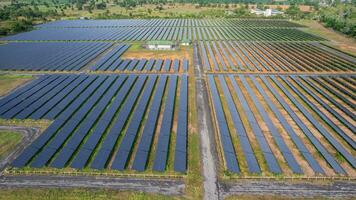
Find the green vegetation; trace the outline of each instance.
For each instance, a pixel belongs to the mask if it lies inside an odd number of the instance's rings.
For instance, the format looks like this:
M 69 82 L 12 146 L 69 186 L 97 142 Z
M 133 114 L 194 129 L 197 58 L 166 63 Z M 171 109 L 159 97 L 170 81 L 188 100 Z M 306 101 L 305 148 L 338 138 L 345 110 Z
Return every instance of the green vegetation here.
M 30 80 L 32 80 L 32 76 L 28 75 L 24 75 L 6 74 L 0 74 L 0 96 L 7 94 L 9 92 L 13 89 L 20 85 L 21 85 Z
M 154 194 L 149 194 L 141 192 L 126 192 L 104 189 L 81 189 L 83 188 L 75 189 L 32 189 L 34 188 L 28 189 L 7 189 L 0 189 L 0 199 L 12 200 L 19 199 L 34 200 L 34 199 L 38 200 L 45 199 L 68 199 L 73 200 L 86 199 L 99 200 L 104 199 L 102 200 L 110 199 L 139 200 L 144 200 L 142 199 L 149 200 L 160 200 L 177 199 L 177 198 Z
M 21 140 L 22 139 L 22 135 L 20 133 L 8 131 L 0 131 L 0 160 L 1 160 L 7 156 L 16 146 Z
M 336 4 L 338 5 L 322 8 L 320 9 L 319 14 L 319 21 L 321 22 L 327 27 L 333 28 L 335 30 L 343 33 L 350 36 L 355 37 L 356 37 L 356 16 L 355 9 L 355 5 L 347 4 Z
M 31 127 L 35 127 L 39 128 L 42 133 L 51 123 L 51 121 L 44 119 L 39 120 L 27 119 L 23 120 L 17 119 L 1 119 L 0 117 L 0 125 L 3 126 L 14 126 Z
M 56 9 L 42 9 L 35 3 L 18 3 L 15 1 L 9 5 L 5 5 L 2 7 L 0 7 L 0 35 L 7 35 L 19 32 L 27 31 L 31 29 L 35 23 L 46 22 L 48 17 L 55 17 L 59 16 Z
M 188 175 L 185 180 L 186 186 L 186 193 L 189 199 L 202 199 L 203 189 L 202 183 L 203 181 L 201 175 L 201 162 L 199 134 L 197 130 L 197 125 L 198 121 L 197 116 L 196 102 L 195 87 L 195 78 L 191 75 L 188 80 L 189 87 L 188 98 L 190 103 L 188 104 L 189 108 L 189 114 L 188 118 L 191 124 L 188 130 L 189 137 L 188 142 Z M 191 74 L 194 67 L 189 67 Z M 190 50 L 190 56 L 194 53 Z

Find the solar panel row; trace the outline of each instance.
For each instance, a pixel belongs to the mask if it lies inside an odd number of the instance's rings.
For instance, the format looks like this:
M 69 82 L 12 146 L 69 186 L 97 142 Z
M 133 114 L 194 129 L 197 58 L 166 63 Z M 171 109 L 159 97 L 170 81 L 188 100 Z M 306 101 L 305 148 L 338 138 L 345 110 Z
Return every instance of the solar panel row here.
M 188 60 L 184 59 L 182 61 L 178 59 L 173 60 L 169 59 L 161 60 L 163 59 L 148 59 L 150 60 L 144 59 L 124 59 L 119 57 L 122 55 L 121 49 L 119 53 L 115 53 L 111 52 L 106 55 L 99 60 L 95 65 L 91 67 L 91 70 L 100 71 L 152 71 L 175 72 L 180 72 L 178 71 L 187 72 L 188 70 Z M 122 47 L 125 48 L 127 47 Z
M 162 40 L 178 41 L 187 40 L 195 41 L 204 40 L 224 40 L 253 41 L 321 41 L 325 39 L 302 31 L 298 29 L 284 28 L 268 28 L 260 27 L 252 28 L 230 27 L 209 27 L 134 27 L 102 28 L 94 27 L 89 29 L 87 28 L 71 28 L 49 29 L 38 29 L 2 38 L 0 40 L 5 41 L 26 41 L 30 40 L 43 41 L 139 41 Z
M 342 167 L 338 164 L 332 155 L 328 152 L 324 146 L 319 140 L 310 130 L 305 124 L 297 115 L 292 109 L 286 102 L 282 96 L 277 92 L 275 88 L 273 88 L 271 84 L 267 81 L 266 77 L 262 76 L 260 76 L 260 77 L 264 83 L 268 88 L 274 96 L 287 112 L 292 119 L 294 120 L 297 125 L 303 132 L 321 155 L 322 155 L 329 165 L 333 168 L 335 172 L 340 174 L 344 174 L 345 172 Z M 291 94 L 283 87 L 280 87 L 283 92 L 290 97 Z M 278 84 L 277 84 L 277 86 L 283 86 Z M 311 167 L 314 168 L 316 167 Z
M 111 69 L 111 65 L 117 66 L 121 60 L 119 59 L 118 58 L 128 49 L 130 45 L 123 44 L 119 44 L 103 56 L 96 62 L 94 66 L 91 67 L 91 70 L 99 70 L 97 69 L 105 70 L 109 68 Z
M 247 70 L 252 71 L 272 71 L 276 72 L 281 71 L 350 71 L 355 71 L 356 62 L 344 59 L 343 54 L 339 52 L 329 52 L 312 44 L 295 42 L 291 43 L 252 42 L 221 41 L 213 42 L 200 42 L 199 47 L 204 63 L 205 69 L 209 71 L 243 71 Z M 206 52 L 206 48 L 209 51 L 209 57 Z M 211 48 L 212 46 L 214 50 L 214 53 Z M 212 65 L 214 69 L 210 69 Z
M 271 71 L 275 72 L 282 71 L 347 71 L 354 71 L 356 66 L 356 60 L 345 59 L 346 54 L 339 52 L 330 52 L 312 43 L 307 43 L 295 42 L 291 43 L 287 42 L 281 43 L 264 42 L 222 41 L 215 41 L 209 42 L 205 41 L 205 46 L 203 42 L 199 42 L 199 47 L 204 63 L 206 70 L 211 71 L 243 71 L 247 70 L 252 71 Z M 214 69 L 210 69 L 212 65 Z M 207 54 L 206 48 L 207 49 L 209 54 Z
M 224 76 L 220 75 L 219 77 L 221 88 L 222 86 L 224 96 L 226 99 L 232 119 L 233 120 L 236 131 L 237 134 L 240 140 L 240 144 L 244 153 L 247 163 L 249 171 L 249 172 L 254 173 L 261 173 L 261 170 L 258 164 L 257 160 L 253 151 L 249 140 L 245 129 L 242 122 L 241 118 L 235 106 L 233 99 L 229 90 L 226 82 Z
M 324 91 L 319 89 L 316 85 L 309 80 L 310 79 L 303 78 L 303 80 L 305 80 L 310 87 L 311 87 L 326 99 L 334 105 L 345 114 L 351 118 L 351 119 L 356 120 L 356 116 L 348 109 L 344 106 L 339 103 L 333 98 L 325 92 Z M 354 126 L 349 124 L 344 123 L 350 130 L 354 130 Z M 329 89 L 331 89 L 330 87 Z
M 176 94 L 177 84 L 177 76 L 173 74 L 170 78 L 169 83 L 167 94 L 167 98 L 165 102 L 164 101 L 165 107 L 163 113 L 162 125 L 160 129 L 158 139 L 154 162 L 153 166 L 153 170 L 158 171 L 165 171 L 166 166 L 168 157 L 169 145 L 171 138 L 172 127 L 173 121 L 173 115 L 174 111 Z
M 220 136 L 219 134 L 220 138 L 221 141 L 224 154 L 224 157 L 227 169 L 232 172 L 236 173 L 240 173 L 240 168 L 237 160 L 229 131 L 221 102 L 217 88 L 215 82 L 213 75 L 209 76 L 208 75 L 210 88 L 211 90 L 211 94 L 213 101 L 214 109 L 219 130 Z
M 219 26 L 250 27 L 302 27 L 301 25 L 285 20 L 280 20 L 272 19 L 274 20 L 256 19 L 197 19 L 120 19 L 110 20 L 104 19 L 106 20 L 63 20 L 51 22 L 39 25 L 36 27 L 45 28 L 52 28 L 75 27 L 127 27 L 143 27 L 152 26 L 156 27 L 161 26 L 172 26 L 176 27 L 183 26 L 191 27 L 192 26 L 196 27 L 207 26 Z
M 258 75 L 208 75 L 210 89 L 214 112 L 219 131 L 219 136 L 227 169 L 232 172 L 239 173 L 238 163 L 246 161 L 249 172 L 260 173 L 261 158 L 257 159 L 258 153 L 256 148 L 260 149 L 269 171 L 275 173 L 282 173 L 282 170 L 275 156 L 277 150 L 293 173 L 302 174 L 304 170 L 296 153 L 291 150 L 296 148 L 312 170 L 317 174 L 326 174 L 316 158 L 317 155 L 310 150 L 305 141 L 296 130 L 301 131 L 334 171 L 339 174 L 345 174 L 345 170 L 341 165 L 327 145 L 330 145 L 354 168 L 355 160 L 344 145 L 335 138 L 337 133 L 353 149 L 353 141 L 350 136 L 354 132 L 352 119 L 343 117 L 332 107 L 303 84 L 313 85 L 313 90 L 320 90 L 321 84 L 317 82 L 321 76 L 299 76 L 295 75 L 288 76 Z M 346 133 L 344 128 L 334 128 L 334 133 L 329 132 L 314 116 L 313 112 L 322 119 L 322 123 L 326 123 L 331 128 L 335 122 L 323 112 L 334 112 L 335 119 L 348 124 L 344 126 L 351 132 Z M 329 81 L 336 84 L 336 79 L 343 82 L 339 85 L 348 84 L 346 80 L 353 81 L 350 77 L 336 76 L 330 77 L 322 76 Z M 298 111 L 316 128 L 312 130 L 299 116 Z M 317 102 L 326 109 L 321 111 L 305 94 L 309 95 Z M 300 129 L 296 129 L 286 116 L 280 110 L 283 109 Z M 323 144 L 315 133 L 315 129 L 329 144 Z M 258 142 L 259 147 L 251 145 L 251 136 Z M 231 127 L 227 126 L 226 116 L 232 119 Z M 233 142 L 231 134 L 236 132 L 238 140 Z M 241 147 L 242 153 L 235 152 L 235 145 Z M 351 89 L 344 85 L 345 92 L 350 93 Z M 304 101 L 308 105 L 307 109 L 300 101 Z M 278 107 L 274 101 L 278 102 L 283 108 Z M 251 133 L 246 132 L 247 127 L 251 129 Z M 286 98 L 293 104 L 286 103 Z M 341 104 L 334 99 L 334 104 Z M 295 98 L 291 91 L 301 100 Z M 217 76 L 220 82 L 214 81 Z M 282 97 L 280 92 L 286 96 Z M 337 88 L 333 88 L 337 93 Z M 329 95 L 324 92 L 324 96 Z M 277 127 L 279 123 L 281 128 Z M 269 82 L 273 81 L 274 85 Z M 284 84 L 288 85 L 287 89 Z
M 187 147 L 188 129 L 187 131 L 188 123 L 188 79 L 187 75 L 182 75 L 181 79 L 179 101 L 179 109 L 177 127 L 176 140 L 174 162 L 174 170 L 180 172 L 186 172 L 187 166 Z
M 274 103 L 273 103 L 259 83 L 256 81 L 255 77 L 251 76 L 248 78 L 250 78 L 254 85 L 267 103 L 269 107 L 276 116 L 285 130 L 304 158 L 306 159 L 313 171 L 319 174 L 324 174 L 324 170 L 322 168 L 318 163 L 313 157 L 310 152 L 306 147 L 303 142 L 299 137 L 292 127 L 283 115 L 278 109 Z M 286 105 L 283 101 L 281 104 Z M 268 84 L 267 87 L 269 86 Z
M 323 80 L 320 79 L 315 77 L 311 78 L 314 80 L 325 89 L 331 93 L 343 102 L 353 109 L 355 109 L 356 108 L 355 104 L 354 104 L 347 98 L 341 94 L 340 93 L 339 88 L 334 87 L 333 83 L 331 82 L 328 83 L 326 80 L 321 81 Z
M 263 155 L 265 159 L 270 172 L 275 173 L 280 173 L 282 172 L 280 167 L 266 139 L 264 134 L 263 134 L 259 124 L 258 123 L 244 95 L 243 94 L 242 90 L 239 85 L 236 81 L 233 75 L 230 75 L 229 77 L 233 87 L 238 97 L 240 103 L 244 111 L 245 116 L 246 115 L 250 125 L 256 138 Z
M 310 90 L 301 82 L 294 77 L 292 77 L 292 80 L 296 83 L 308 94 L 314 99 L 325 109 L 334 116 L 347 127 L 354 133 L 356 133 L 356 129 L 355 126 L 350 123 L 342 116 L 332 108 L 325 102 Z M 323 114 L 321 110 L 316 107 L 311 107 L 315 112 L 319 114 L 322 119 L 332 128 L 333 128 L 336 133 L 341 137 L 351 146 L 355 149 L 356 149 L 356 144 L 351 137 L 346 134 L 340 129 L 338 125 L 331 121 L 331 119 L 324 114 Z M 308 104 L 309 102 L 311 106 L 316 105 L 306 98 L 305 97 L 302 99 L 306 99 Z
M 129 160 L 129 156 L 132 154 L 133 146 L 138 136 L 139 129 L 148 106 L 149 101 L 157 78 L 156 76 L 151 76 L 148 81 L 146 85 L 142 95 L 136 106 L 136 108 L 131 119 L 132 123 L 130 123 L 128 127 L 125 135 L 124 135 L 115 157 L 112 164 L 112 169 L 123 170 L 125 169 L 127 165 Z
M 103 42 L 95 42 L 91 43 L 83 42 L 78 42 L 72 43 L 66 42 L 62 42 L 20 43 L 11 43 L 0 45 L 0 70 L 29 70 L 33 71 L 42 70 L 65 71 L 72 70 L 80 70 L 95 58 L 101 53 L 110 47 L 113 43 Z
M 248 93 L 252 99 L 253 103 L 256 107 L 264 122 L 267 126 L 274 140 L 282 154 L 287 163 L 294 173 L 299 174 L 303 174 L 301 167 L 299 165 L 296 160 L 291 151 L 286 144 L 283 137 L 281 135 L 277 129 L 277 127 L 275 126 L 260 102 L 257 97 L 254 93 L 252 89 L 247 82 L 245 77 L 243 75 L 239 75 L 239 78 L 246 89 Z
M 133 169 L 137 171 L 143 171 L 146 169 L 148 157 L 152 146 L 154 134 L 161 108 L 161 103 L 162 103 L 167 80 L 168 77 L 165 75 L 161 75 L 150 107 L 150 111 L 148 114 L 148 118 L 146 122 L 145 126 L 143 130 L 140 142 L 139 141 L 137 152 L 133 163 L 132 168 Z
M 145 171 L 149 157 L 161 158 L 155 155 L 150 146 L 156 145 L 156 154 L 164 154 L 168 157 L 168 145 L 174 141 L 164 140 L 156 143 L 152 138 L 158 133 L 160 138 L 169 136 L 171 131 L 176 131 L 172 127 L 175 104 L 176 89 L 178 85 L 178 79 L 181 86 L 180 104 L 178 108 L 180 121 L 177 130 L 179 134 L 179 144 L 187 140 L 187 119 L 183 114 L 187 115 L 187 75 L 181 77 L 174 75 L 49 75 L 44 75 L 29 84 L 0 100 L 0 110 L 4 113 L 16 113 L 23 118 L 35 116 L 39 119 L 46 116 L 52 116 L 54 121 L 11 165 L 15 167 L 22 167 L 26 166 L 37 167 L 48 166 L 58 168 L 70 167 L 80 169 L 87 167 L 98 169 L 107 168 L 117 170 L 123 170 L 129 167 L 136 170 Z M 182 156 L 179 160 L 185 164 L 175 169 L 180 172 L 185 172 L 186 161 L 186 156 L 174 153 L 174 157 Z M 158 117 L 161 109 L 164 109 L 164 119 L 162 125 L 157 124 Z M 164 162 L 159 164 L 163 172 L 167 164 Z M 169 88 L 165 94 L 166 81 L 169 80 Z M 128 164 L 131 159 L 134 163 L 132 167 Z M 48 110 L 41 109 L 45 104 Z M 10 115 L 16 118 L 17 114 Z M 182 152 L 187 152 L 183 147 Z M 42 114 L 36 114 L 39 110 Z M 159 134 L 156 130 L 162 130 Z M 138 144 L 137 151 L 135 146 Z
M 318 124 L 317 120 L 308 112 L 307 112 L 303 106 L 295 101 L 293 101 L 305 116 L 319 131 L 336 150 L 355 168 L 356 166 L 356 161 L 354 157 L 336 140 L 335 139 L 319 122 Z M 331 127 L 339 134 L 343 135 L 344 133 L 337 127 L 317 108 L 315 106 L 312 102 L 308 99 L 287 80 L 283 77 L 282 78 L 282 79 L 294 92 L 318 114 L 318 116 L 322 118 Z
M 83 140 L 86 135 L 93 127 L 100 116 L 104 111 L 107 105 L 117 92 L 120 88 L 127 76 L 121 76 L 113 83 L 111 87 L 109 87 L 108 91 L 100 100 L 96 105 L 89 113 L 85 119 L 82 122 L 76 131 L 72 133 L 72 137 L 68 140 L 63 148 L 58 152 L 56 157 L 51 164 L 52 167 L 61 168 L 65 167 L 70 158 L 75 151 Z

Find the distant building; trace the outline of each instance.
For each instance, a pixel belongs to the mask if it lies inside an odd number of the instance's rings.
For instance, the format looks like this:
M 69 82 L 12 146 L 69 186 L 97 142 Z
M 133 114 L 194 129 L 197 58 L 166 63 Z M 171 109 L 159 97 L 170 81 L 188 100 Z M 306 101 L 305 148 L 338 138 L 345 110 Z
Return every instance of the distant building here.
M 148 41 L 146 44 L 146 48 L 152 50 L 175 50 L 177 46 L 177 44 L 175 42 L 171 41 Z
M 191 45 L 191 41 L 187 39 L 183 39 L 180 43 L 180 45 L 184 46 L 188 46 Z
M 263 15 L 267 17 L 270 16 L 280 15 L 284 14 L 284 12 L 274 9 L 270 9 L 262 10 L 255 8 L 257 9 L 251 9 L 250 12 L 251 13 L 258 15 Z
M 257 8 L 256 9 L 252 9 L 251 8 L 250 13 L 258 15 L 264 15 L 264 11 Z

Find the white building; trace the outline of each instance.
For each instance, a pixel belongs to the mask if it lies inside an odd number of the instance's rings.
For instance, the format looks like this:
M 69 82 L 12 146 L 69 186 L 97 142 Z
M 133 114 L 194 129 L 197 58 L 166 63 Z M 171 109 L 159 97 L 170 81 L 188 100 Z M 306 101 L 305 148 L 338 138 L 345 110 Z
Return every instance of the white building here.
M 148 41 L 146 45 L 147 47 L 147 49 L 154 50 L 175 50 L 177 45 L 176 44 L 175 42 L 171 41 Z
M 258 15 L 263 15 L 267 17 L 270 16 L 281 15 L 285 13 L 283 12 L 278 10 L 272 9 L 261 10 L 259 9 L 251 9 L 250 12 L 251 13 Z

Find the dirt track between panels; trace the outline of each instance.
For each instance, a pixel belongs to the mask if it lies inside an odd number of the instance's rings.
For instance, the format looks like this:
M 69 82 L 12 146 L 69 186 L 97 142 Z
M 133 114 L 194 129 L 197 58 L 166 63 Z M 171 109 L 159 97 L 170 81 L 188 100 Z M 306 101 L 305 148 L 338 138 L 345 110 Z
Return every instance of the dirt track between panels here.
M 306 197 L 310 198 L 313 197 L 342 198 L 348 197 L 352 198 L 356 196 L 356 182 L 339 181 L 322 183 L 317 184 L 317 183 L 296 182 L 296 183 L 282 181 L 264 180 L 255 181 L 251 180 L 234 180 L 234 182 L 222 182 L 219 184 L 220 188 L 220 196 L 222 199 L 228 196 L 235 195 L 279 195 L 291 197 L 297 197 L 301 198 Z
M 0 175 L 1 175 L 3 170 L 28 146 L 31 142 L 35 140 L 39 134 L 40 132 L 38 128 L 19 127 L 9 126 L 0 126 L 0 130 L 5 130 L 10 131 L 19 132 L 23 134 L 23 137 L 20 143 L 20 145 L 19 143 L 14 151 L 13 151 L 2 160 L 0 162 Z
M 7 188 L 9 187 L 14 188 L 71 188 L 75 187 L 90 188 L 106 188 L 119 190 L 140 191 L 150 193 L 157 193 L 165 195 L 183 195 L 183 193 L 185 186 L 182 180 L 166 180 L 123 178 L 98 177 L 90 176 L 41 176 L 37 175 L 25 176 L 15 175 L 17 176 L 6 176 L 0 177 L 0 187 Z
M 200 135 L 200 143 L 202 158 L 201 163 L 202 161 L 203 170 L 202 174 L 204 177 L 204 199 L 219 199 L 219 193 L 217 183 L 217 175 L 215 161 L 215 155 L 214 134 L 208 101 L 207 85 L 203 77 L 202 71 L 203 71 L 198 53 L 196 44 L 194 47 L 194 62 L 196 77 L 196 90 L 198 110 L 198 119 Z

